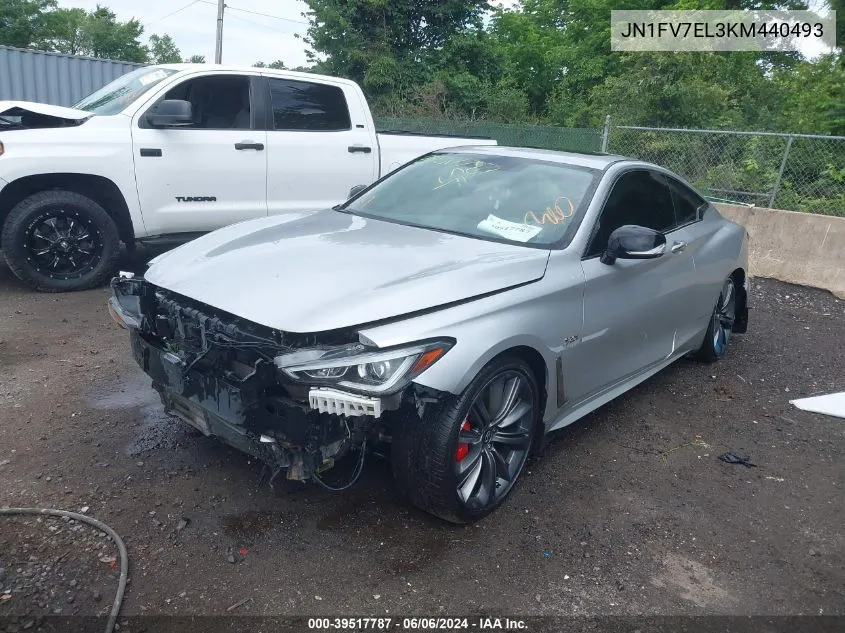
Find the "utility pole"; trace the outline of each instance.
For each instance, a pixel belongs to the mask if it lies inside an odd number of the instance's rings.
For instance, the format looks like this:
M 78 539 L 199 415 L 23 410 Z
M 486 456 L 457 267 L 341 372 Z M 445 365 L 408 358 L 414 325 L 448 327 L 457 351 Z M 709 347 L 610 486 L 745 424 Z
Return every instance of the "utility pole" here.
M 215 60 L 215 64 L 221 64 L 222 62 L 223 29 L 223 21 L 225 4 L 224 0 L 218 0 L 217 24 L 216 37 Z

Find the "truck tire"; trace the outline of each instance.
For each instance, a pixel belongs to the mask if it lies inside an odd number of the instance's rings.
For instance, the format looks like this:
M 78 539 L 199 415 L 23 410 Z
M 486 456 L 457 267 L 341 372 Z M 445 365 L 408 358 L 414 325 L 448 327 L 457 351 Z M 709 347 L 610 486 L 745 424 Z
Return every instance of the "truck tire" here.
M 24 199 L 13 208 L 7 218 L 2 231 L 2 245 L 7 264 L 17 277 L 37 290 L 52 292 L 63 292 L 84 290 L 104 284 L 116 271 L 120 250 L 120 240 L 115 222 L 99 204 L 85 196 L 70 191 L 52 190 L 34 194 Z
M 461 395 L 448 397 L 424 412 L 422 421 L 407 415 L 393 431 L 391 460 L 395 478 L 400 488 L 416 506 L 450 522 L 464 524 L 480 519 L 499 507 L 510 494 L 523 469 L 540 425 L 540 392 L 531 369 L 522 359 L 514 357 L 500 357 L 487 364 Z M 476 407 L 479 399 L 485 404 L 483 413 Z M 504 396 L 512 390 L 516 395 L 512 400 Z M 513 405 L 508 409 L 505 403 L 511 400 Z

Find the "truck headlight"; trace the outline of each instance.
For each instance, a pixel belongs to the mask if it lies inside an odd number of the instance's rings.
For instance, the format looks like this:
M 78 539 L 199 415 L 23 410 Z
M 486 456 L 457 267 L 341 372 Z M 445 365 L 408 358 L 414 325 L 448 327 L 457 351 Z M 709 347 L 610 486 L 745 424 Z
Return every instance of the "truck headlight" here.
M 454 341 L 440 340 L 381 350 L 359 344 L 351 346 L 318 350 L 305 350 L 275 357 L 274 364 L 294 381 L 315 386 L 320 385 L 340 387 L 371 395 L 385 395 L 399 391 L 436 362 L 454 345 Z

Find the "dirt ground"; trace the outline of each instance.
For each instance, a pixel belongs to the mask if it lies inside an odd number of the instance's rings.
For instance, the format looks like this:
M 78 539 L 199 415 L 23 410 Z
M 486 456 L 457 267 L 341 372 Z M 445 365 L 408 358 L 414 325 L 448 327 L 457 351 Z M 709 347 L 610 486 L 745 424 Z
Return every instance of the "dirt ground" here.
M 410 507 L 393 487 L 387 462 L 371 459 L 359 484 L 349 493 L 335 496 L 312 485 L 287 485 L 273 491 L 262 481 L 260 464 L 163 416 L 158 398 L 129 356 L 127 334 L 112 323 L 105 309 L 107 289 L 64 295 L 38 294 L 26 288 L 0 263 L 0 506 L 52 507 L 85 512 L 108 523 L 125 539 L 130 555 L 130 578 L 123 615 L 468 615 L 492 612 L 505 615 L 724 614 L 756 615 L 845 614 L 845 421 L 795 410 L 788 399 L 845 389 L 845 303 L 822 291 L 756 279 L 749 334 L 734 338 L 726 358 L 713 366 L 682 361 L 558 435 L 540 459 L 534 460 L 506 506 L 470 528 L 448 525 Z M 108 613 L 117 581 L 113 546 L 95 530 L 62 520 L 0 518 L 0 617 Z M 749 454 L 757 468 L 721 463 L 716 455 L 730 450 Z

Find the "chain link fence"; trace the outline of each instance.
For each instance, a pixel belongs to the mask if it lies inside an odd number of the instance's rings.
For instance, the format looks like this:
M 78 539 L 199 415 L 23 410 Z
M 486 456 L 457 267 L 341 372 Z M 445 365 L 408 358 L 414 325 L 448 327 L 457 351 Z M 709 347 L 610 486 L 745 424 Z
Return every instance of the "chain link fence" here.
M 710 130 L 693 130 L 621 126 L 606 127 L 603 147 L 606 151 L 656 163 L 680 174 L 711 199 L 774 208 L 839 216 L 845 216 L 845 137 Z
M 442 134 L 463 136 L 493 138 L 501 145 L 581 152 L 599 152 L 601 143 L 601 131 L 589 128 L 565 128 L 561 127 L 520 124 L 507 124 L 483 121 L 394 118 L 375 118 L 375 124 L 377 131 L 399 131 L 435 135 Z
M 396 118 L 376 118 L 376 130 L 494 138 L 501 145 L 530 147 L 575 152 L 605 152 L 627 156 L 659 164 L 683 176 L 709 198 L 719 201 L 845 217 L 845 137 L 715 130 L 697 130 L 624 126 L 611 126 L 609 117 L 604 129 L 576 128 L 476 121 Z

